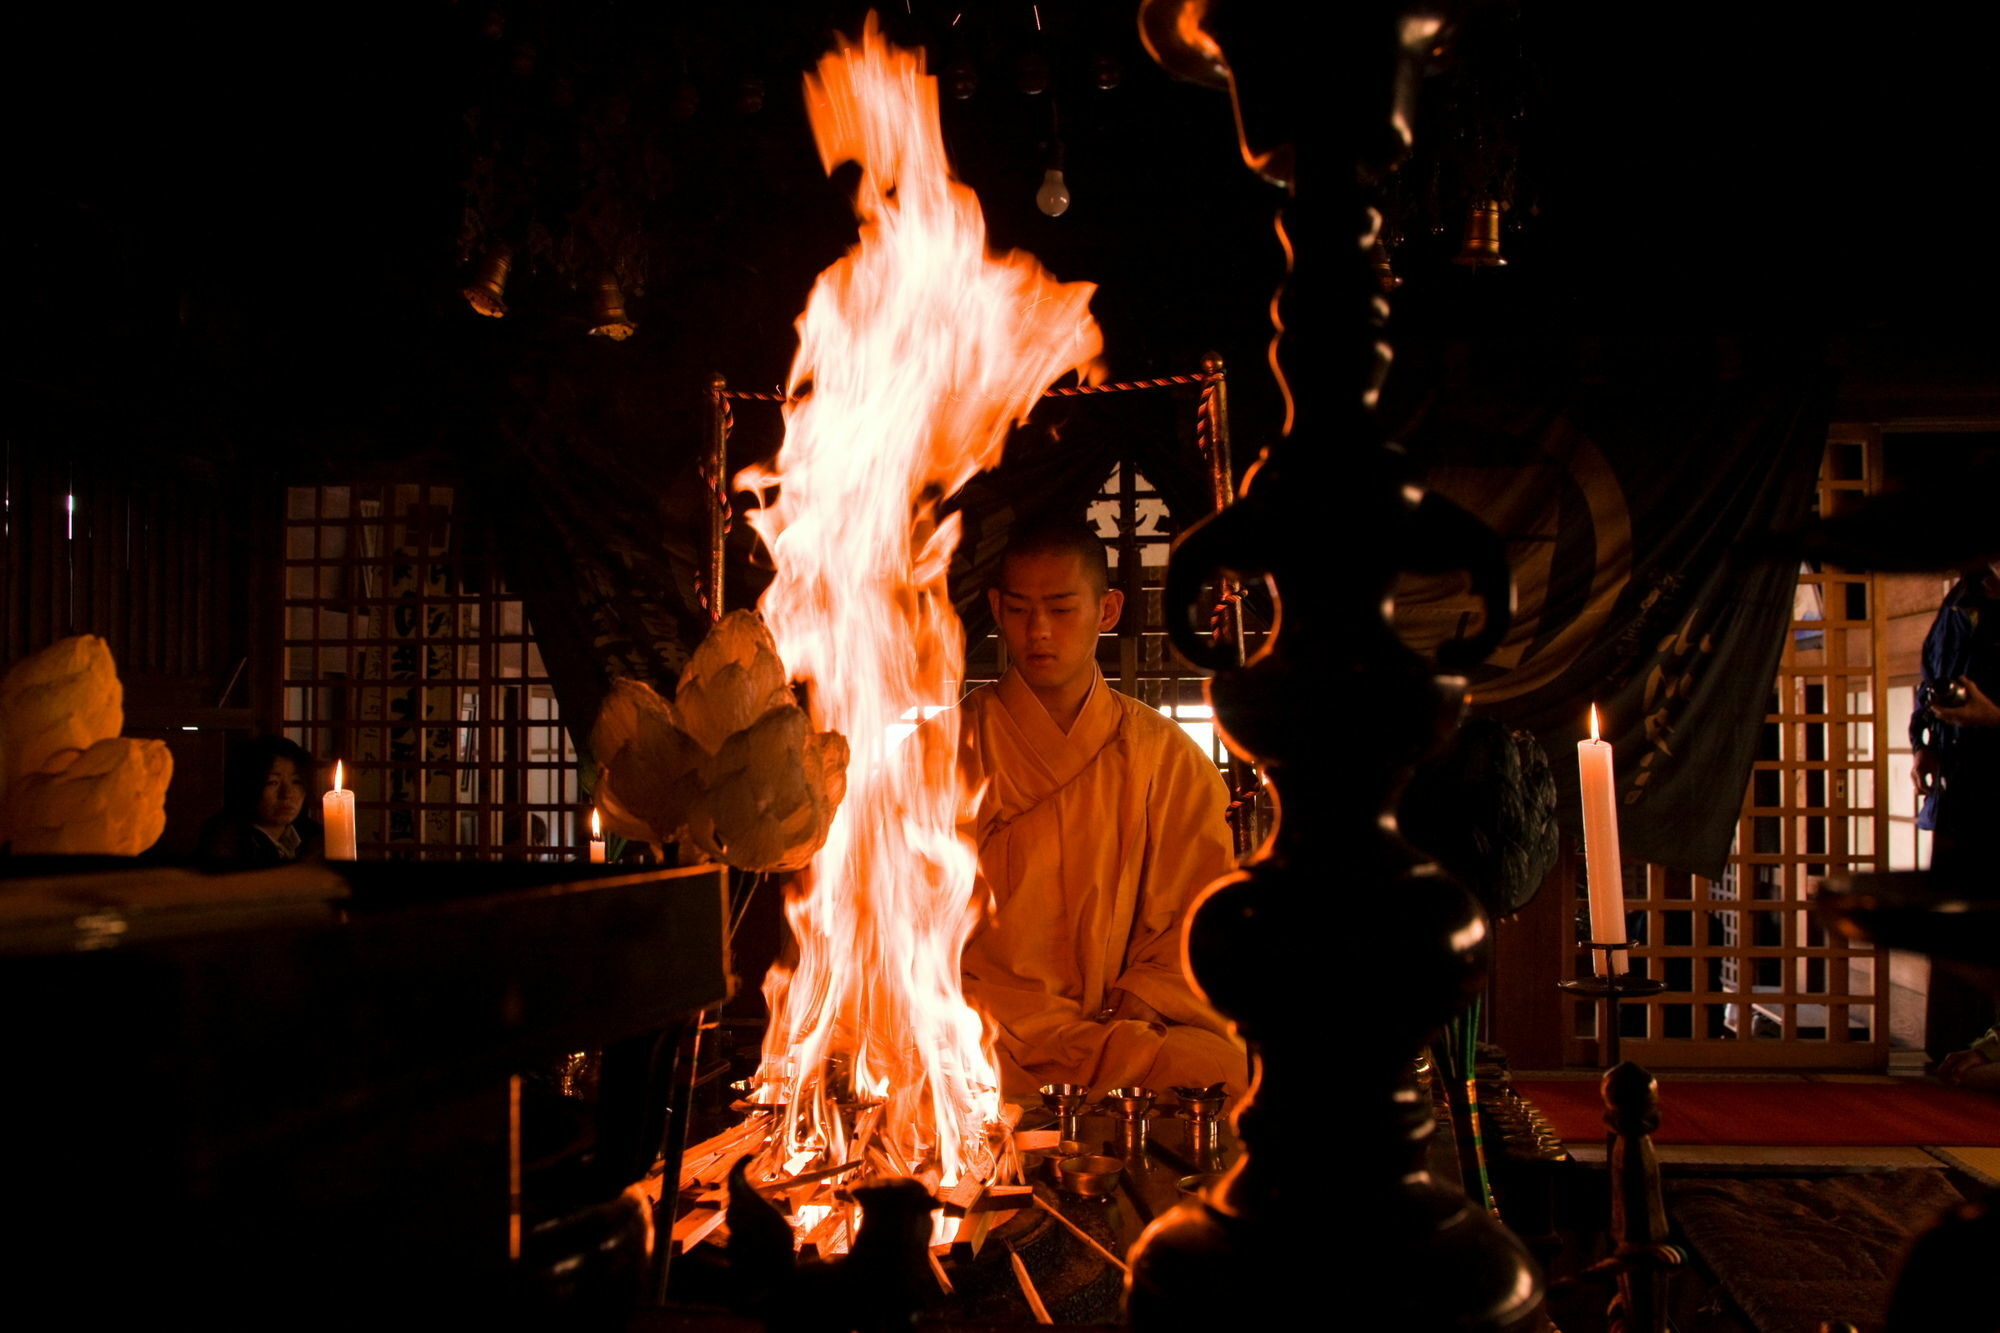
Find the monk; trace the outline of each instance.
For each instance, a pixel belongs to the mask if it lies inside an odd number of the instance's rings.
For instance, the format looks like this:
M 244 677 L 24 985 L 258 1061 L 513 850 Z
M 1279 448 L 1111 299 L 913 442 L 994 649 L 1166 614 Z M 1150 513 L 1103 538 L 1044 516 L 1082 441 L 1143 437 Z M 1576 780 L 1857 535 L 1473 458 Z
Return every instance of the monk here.
M 1025 1095 L 1041 1085 L 1067 1082 L 1102 1090 L 1140 1084 L 1157 1089 L 1225 1083 L 1234 1095 L 1246 1085 L 1246 1057 L 1227 1022 L 1192 991 L 1181 962 L 1182 921 L 1195 895 L 1234 865 L 1225 786 L 1214 764 L 1173 721 L 1107 686 L 1096 665 L 1097 636 L 1116 628 L 1123 595 L 1109 586 L 1104 546 L 1090 525 L 1081 522 L 1023 532 L 1009 544 L 988 597 L 1011 663 L 1003 678 L 961 701 L 961 763 L 980 798 L 973 820 L 982 876 L 992 895 L 993 912 L 963 954 L 967 996 L 997 1023 L 1004 1092 Z

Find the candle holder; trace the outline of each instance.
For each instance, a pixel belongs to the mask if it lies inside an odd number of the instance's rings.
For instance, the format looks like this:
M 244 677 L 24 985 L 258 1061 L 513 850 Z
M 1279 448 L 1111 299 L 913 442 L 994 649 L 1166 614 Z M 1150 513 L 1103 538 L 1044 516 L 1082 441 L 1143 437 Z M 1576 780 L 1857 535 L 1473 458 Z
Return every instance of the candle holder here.
M 1558 981 L 1557 987 L 1567 993 L 1595 998 L 1601 1001 L 1600 1031 L 1606 1069 L 1619 1064 L 1619 1002 L 1623 996 L 1648 996 L 1660 994 L 1667 988 L 1662 979 L 1638 976 L 1632 973 L 1612 974 L 1610 968 L 1614 953 L 1631 950 L 1629 942 L 1599 943 L 1592 941 L 1586 947 L 1604 954 L 1604 974 Z

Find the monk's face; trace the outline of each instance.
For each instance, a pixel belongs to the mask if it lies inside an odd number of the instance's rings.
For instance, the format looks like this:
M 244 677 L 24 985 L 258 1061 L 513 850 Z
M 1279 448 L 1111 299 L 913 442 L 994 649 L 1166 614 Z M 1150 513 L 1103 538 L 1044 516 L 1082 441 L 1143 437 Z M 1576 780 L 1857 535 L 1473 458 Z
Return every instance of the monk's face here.
M 1015 555 L 1004 563 L 997 588 L 989 590 L 989 602 L 1011 661 L 1029 686 L 1038 691 L 1063 691 L 1087 681 L 1093 669 L 1098 635 L 1115 629 L 1122 606 L 1122 595 L 1117 589 L 1099 592 L 1078 554 Z

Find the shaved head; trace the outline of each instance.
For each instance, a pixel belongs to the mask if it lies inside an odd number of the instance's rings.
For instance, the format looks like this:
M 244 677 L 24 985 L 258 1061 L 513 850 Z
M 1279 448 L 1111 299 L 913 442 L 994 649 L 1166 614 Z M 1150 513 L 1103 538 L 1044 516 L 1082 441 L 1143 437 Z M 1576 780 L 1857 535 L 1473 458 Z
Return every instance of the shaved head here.
M 1075 556 L 1080 560 L 1083 573 L 1093 592 L 1101 598 L 1110 588 L 1106 549 L 1093 524 L 1081 519 L 1033 523 L 1017 528 L 1010 536 L 998 563 L 997 578 L 1001 587 L 1006 587 L 1010 564 L 1022 557 Z

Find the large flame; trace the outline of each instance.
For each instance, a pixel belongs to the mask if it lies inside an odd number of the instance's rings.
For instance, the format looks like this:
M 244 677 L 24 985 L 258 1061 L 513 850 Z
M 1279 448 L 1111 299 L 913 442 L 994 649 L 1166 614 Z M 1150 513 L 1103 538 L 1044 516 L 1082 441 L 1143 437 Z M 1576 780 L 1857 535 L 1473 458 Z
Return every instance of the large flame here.
M 810 118 L 826 169 L 858 162 L 858 244 L 819 277 L 799 322 L 784 442 L 772 469 L 746 468 L 737 481 L 765 497 L 750 519 L 771 552 L 777 575 L 758 604 L 795 679 L 806 683 L 815 727 L 845 733 L 851 747 L 847 797 L 824 844 L 787 904 L 798 958 L 765 981 L 772 1012 L 762 1077 L 786 1103 L 782 1152 L 795 1170 L 811 1155 L 838 1164 L 850 1149 L 837 1100 L 883 1100 L 874 1134 L 889 1161 L 944 1184 L 991 1177 L 989 1130 L 999 1111 L 995 1065 L 979 1017 L 961 994 L 960 953 L 978 918 L 975 853 L 956 828 L 968 795 L 956 767 L 957 715 L 948 711 L 897 744 L 923 706 L 954 702 L 963 672 L 963 635 L 945 584 L 960 525 L 938 510 L 972 475 L 998 462 L 1008 431 L 1062 373 L 1092 371 L 1102 340 L 1087 308 L 1093 285 L 1057 282 L 1028 254 L 989 255 L 979 200 L 950 174 L 939 123 L 937 89 L 920 52 L 891 48 L 870 16 L 859 43 L 841 42 L 806 79 Z

